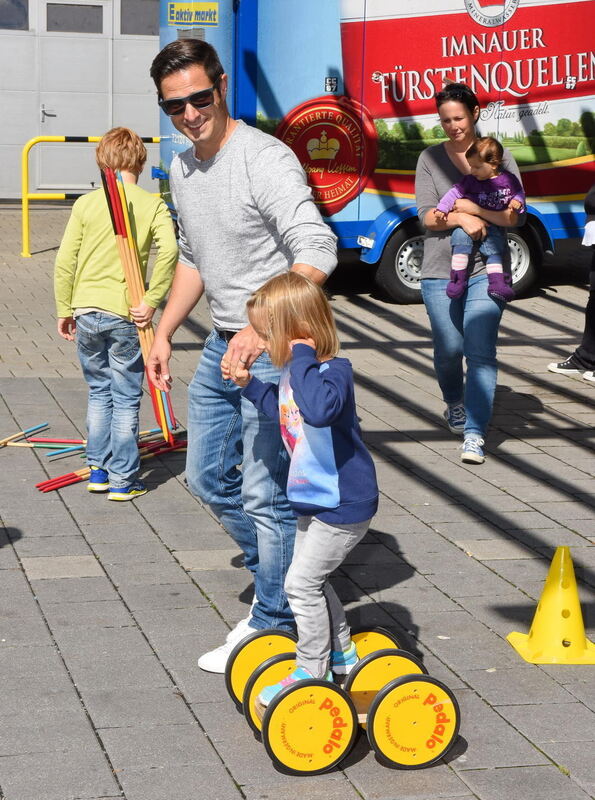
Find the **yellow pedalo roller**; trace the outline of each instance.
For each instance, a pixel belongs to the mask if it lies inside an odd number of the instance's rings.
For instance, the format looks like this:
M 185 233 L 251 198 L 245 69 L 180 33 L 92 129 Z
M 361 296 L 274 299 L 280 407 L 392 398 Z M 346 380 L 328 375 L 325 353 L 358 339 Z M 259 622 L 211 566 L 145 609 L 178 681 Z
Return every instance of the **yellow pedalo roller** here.
M 460 722 L 460 711 L 455 696 L 443 683 L 426 675 L 408 675 L 393 680 L 381 689 L 372 702 L 368 713 L 367 733 L 370 744 L 380 761 L 387 766 L 404 769 L 418 769 L 430 766 L 445 756 L 457 739 Z
M 378 626 L 373 628 L 352 629 L 351 637 L 356 646 L 358 657 L 360 659 L 378 650 L 392 648 L 401 648 L 401 644 L 394 634 L 383 627 Z
M 407 651 L 394 648 L 385 648 L 371 653 L 360 660 L 347 676 L 342 688 L 350 695 L 355 707 L 361 727 L 366 728 L 368 712 L 374 699 L 381 689 L 396 678 L 414 674 L 425 675 L 427 671 L 419 659 Z
M 300 681 L 294 686 L 288 687 L 277 694 L 266 709 L 256 702 L 256 713 L 262 716 L 262 738 L 266 751 L 278 769 L 291 775 L 316 775 L 333 769 L 350 751 L 358 730 L 357 715 L 351 698 L 340 686 L 328 681 L 313 679 Z
M 249 678 L 257 667 L 272 656 L 284 653 L 295 653 L 297 638 L 294 634 L 288 631 L 277 629 L 264 629 L 254 633 L 239 642 L 229 655 L 226 666 L 225 675 L 225 685 L 230 696 L 238 708 L 242 708 L 244 689 Z

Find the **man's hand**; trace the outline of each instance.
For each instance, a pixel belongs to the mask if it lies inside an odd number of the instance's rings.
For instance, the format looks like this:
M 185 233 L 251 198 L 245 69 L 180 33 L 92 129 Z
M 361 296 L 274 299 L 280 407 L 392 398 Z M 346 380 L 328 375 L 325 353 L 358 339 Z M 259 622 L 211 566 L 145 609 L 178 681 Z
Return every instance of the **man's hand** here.
M 57 323 L 57 329 L 60 336 L 69 341 L 74 341 L 74 336 L 76 332 L 76 320 L 71 316 L 64 318 L 58 318 Z
M 222 359 L 221 365 L 222 373 L 224 372 L 233 380 L 239 371 L 243 370 L 247 371 L 257 358 L 261 355 L 265 348 L 262 341 L 250 324 L 237 333 L 229 342 L 227 350 Z
M 148 358 L 146 364 L 147 375 L 151 383 L 160 390 L 168 392 L 171 388 L 172 379 L 169 370 L 169 361 L 171 357 L 171 344 L 167 338 L 160 337 L 155 339 Z
M 147 304 L 143 301 L 141 301 L 138 306 L 130 308 L 130 314 L 136 326 L 141 329 L 145 328 L 151 323 L 155 310 L 155 309 Z

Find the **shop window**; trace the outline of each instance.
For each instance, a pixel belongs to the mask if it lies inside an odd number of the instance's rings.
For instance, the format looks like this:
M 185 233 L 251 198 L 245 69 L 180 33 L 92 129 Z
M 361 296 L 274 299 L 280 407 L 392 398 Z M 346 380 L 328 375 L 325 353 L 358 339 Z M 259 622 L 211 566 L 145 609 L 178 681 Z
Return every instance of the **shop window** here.
M 159 0 L 121 0 L 121 19 L 120 32 L 124 35 L 159 35 Z
M 103 6 L 48 3 L 46 7 L 47 11 L 47 22 L 46 31 L 51 32 L 73 32 L 95 34 L 101 34 L 103 30 Z
M 29 26 L 29 22 L 28 18 L 29 12 L 29 0 L 0 0 L 0 29 L 21 30 L 28 30 Z

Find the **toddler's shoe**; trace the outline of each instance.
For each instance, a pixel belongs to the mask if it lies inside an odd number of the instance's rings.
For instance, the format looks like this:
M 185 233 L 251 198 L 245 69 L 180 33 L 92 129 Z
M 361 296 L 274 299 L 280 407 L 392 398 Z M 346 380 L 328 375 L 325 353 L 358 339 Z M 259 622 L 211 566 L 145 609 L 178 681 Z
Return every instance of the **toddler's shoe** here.
M 511 276 L 503 273 L 490 273 L 488 276 L 488 295 L 494 299 L 496 299 L 507 302 L 515 298 L 515 294 L 511 284 Z
M 330 662 L 331 671 L 339 675 L 347 675 L 358 662 L 358 657 L 355 644 L 352 640 L 350 647 L 343 651 L 331 651 Z
M 108 500 L 121 501 L 126 501 L 131 500 L 146 494 L 148 490 L 142 481 L 137 480 L 125 487 L 117 488 L 109 487 Z
M 258 700 L 262 706 L 268 706 L 275 696 L 286 687 L 291 686 L 303 680 L 313 679 L 314 676 L 306 669 L 298 666 L 291 674 L 284 678 L 278 683 L 265 687 L 258 696 Z M 332 673 L 328 671 L 322 680 L 332 682 Z
M 461 461 L 465 463 L 480 464 L 484 463 L 485 457 L 483 452 L 484 440 L 478 436 L 466 436 L 462 448 Z
M 457 299 L 461 297 L 467 288 L 468 279 L 467 278 L 467 270 L 451 270 L 450 277 L 450 282 L 447 284 L 446 291 L 447 296 L 452 299 Z
M 90 469 L 91 470 L 88 483 L 87 490 L 93 493 L 99 493 L 108 491 L 109 487 L 109 480 L 107 471 L 101 468 L 95 466 L 91 466 Z

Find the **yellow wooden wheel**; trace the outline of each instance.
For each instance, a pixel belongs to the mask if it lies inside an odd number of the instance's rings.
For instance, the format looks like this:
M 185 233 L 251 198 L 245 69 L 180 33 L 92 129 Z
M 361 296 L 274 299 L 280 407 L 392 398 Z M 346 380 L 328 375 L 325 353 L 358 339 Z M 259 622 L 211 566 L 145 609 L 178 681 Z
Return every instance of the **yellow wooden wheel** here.
M 353 703 L 344 690 L 330 682 L 312 679 L 301 681 L 296 685 L 283 690 L 274 698 L 264 714 L 262 736 L 266 750 L 276 766 L 283 771 L 295 775 L 313 775 L 325 772 L 336 766 L 347 754 L 351 748 L 357 732 L 357 720 Z
M 460 710 L 454 694 L 441 682 L 428 676 L 410 675 L 393 680 L 380 690 L 371 704 L 368 715 L 367 735 L 371 746 L 380 760 L 387 766 L 405 769 L 417 769 L 429 766 L 444 757 L 456 740 L 460 723 Z
M 226 665 L 225 676 L 225 684 L 230 696 L 238 708 L 242 708 L 243 695 L 246 683 L 256 667 L 272 656 L 280 653 L 295 652 L 297 639 L 295 635 L 288 631 L 276 629 L 265 629 L 256 632 L 239 642 L 230 654 Z

